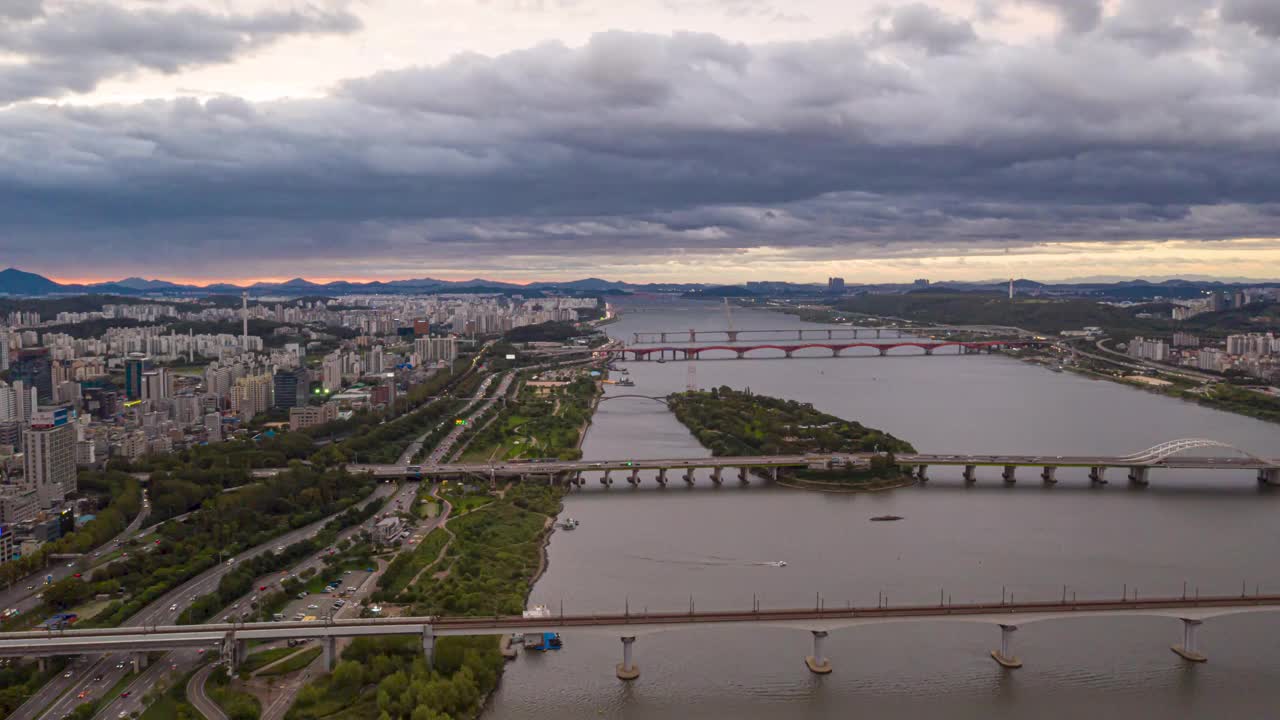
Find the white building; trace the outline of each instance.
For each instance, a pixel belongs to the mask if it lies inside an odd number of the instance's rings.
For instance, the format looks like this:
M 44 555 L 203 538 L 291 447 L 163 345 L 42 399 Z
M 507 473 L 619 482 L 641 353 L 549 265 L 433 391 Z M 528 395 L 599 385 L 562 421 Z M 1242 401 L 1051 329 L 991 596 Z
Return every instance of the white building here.
M 34 425 L 24 433 L 24 463 L 25 483 L 36 491 L 38 502 L 43 509 L 62 504 L 68 494 L 76 492 L 76 430 L 71 424 L 53 425 Z

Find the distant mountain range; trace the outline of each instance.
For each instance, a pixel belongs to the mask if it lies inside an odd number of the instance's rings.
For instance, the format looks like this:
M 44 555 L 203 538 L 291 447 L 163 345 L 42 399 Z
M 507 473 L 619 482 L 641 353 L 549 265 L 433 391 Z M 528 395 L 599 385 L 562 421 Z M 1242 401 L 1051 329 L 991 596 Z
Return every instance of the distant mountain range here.
M 812 295 L 825 293 L 827 285 L 778 282 L 765 282 L 730 285 L 687 283 L 662 283 L 638 284 L 593 278 L 562 282 L 545 282 L 522 285 L 478 278 L 464 281 L 449 281 L 430 278 L 363 282 L 339 281 L 317 284 L 299 277 L 280 283 L 256 283 L 247 286 L 219 283 L 202 286 L 133 277 L 115 281 L 87 284 L 61 284 L 35 273 L 10 268 L 0 271 L 0 295 L 35 297 L 55 295 L 102 294 L 134 296 L 199 296 L 248 292 L 252 295 L 329 296 L 364 294 L 478 292 L 539 294 L 546 292 L 589 294 L 650 293 L 688 293 L 708 297 L 771 295 Z M 1041 283 L 1019 278 L 1013 283 L 1018 293 L 1093 295 L 1139 299 L 1154 297 L 1194 297 L 1210 290 L 1261 285 L 1276 286 L 1280 284 L 1238 281 L 1171 279 L 1153 282 L 1138 279 L 1110 282 Z M 924 286 L 909 284 L 848 284 L 846 291 L 905 292 L 1004 292 L 1009 281 L 992 280 L 976 282 L 943 281 Z
M 339 281 L 318 284 L 299 277 L 280 283 L 260 282 L 245 286 L 226 283 L 216 283 L 204 286 L 175 283 L 163 280 L 131 277 L 116 281 L 86 284 L 62 284 L 40 275 L 12 268 L 0 271 L 0 295 L 33 296 L 91 294 L 138 295 L 186 295 L 239 294 L 246 290 L 253 296 L 280 294 L 296 296 L 309 295 L 338 295 L 372 293 L 513 292 L 535 293 L 548 290 L 583 293 L 603 293 L 629 291 L 682 292 L 704 287 L 698 284 L 634 284 L 590 278 L 565 282 L 545 282 L 523 285 L 479 278 L 463 281 L 451 281 L 428 278 L 363 282 Z

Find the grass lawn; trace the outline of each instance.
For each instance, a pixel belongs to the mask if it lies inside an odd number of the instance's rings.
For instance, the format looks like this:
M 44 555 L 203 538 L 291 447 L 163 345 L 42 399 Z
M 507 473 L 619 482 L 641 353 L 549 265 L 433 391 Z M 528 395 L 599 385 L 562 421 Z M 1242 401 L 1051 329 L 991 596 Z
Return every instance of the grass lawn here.
M 281 675 L 297 671 L 306 667 L 322 653 L 322 647 L 312 647 L 303 649 L 287 659 L 272 667 L 260 673 L 258 677 Z
M 240 665 L 239 671 L 243 673 L 250 673 L 275 661 L 285 657 L 297 651 L 298 647 L 280 647 L 266 650 L 252 654 Z
M 193 709 L 187 701 L 186 694 L 186 686 L 194 671 L 185 674 L 180 678 L 141 714 L 140 720 L 168 720 L 177 717 L 180 709 L 184 710 L 189 717 L 193 714 Z

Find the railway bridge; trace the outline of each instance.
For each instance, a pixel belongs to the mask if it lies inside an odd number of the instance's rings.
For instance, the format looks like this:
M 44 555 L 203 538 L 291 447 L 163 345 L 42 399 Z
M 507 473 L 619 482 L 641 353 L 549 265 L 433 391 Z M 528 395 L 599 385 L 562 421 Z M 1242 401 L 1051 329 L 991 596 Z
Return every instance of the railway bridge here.
M 1151 616 L 1180 620 L 1182 627 L 1180 642 L 1170 648 L 1186 661 L 1203 662 L 1207 659 L 1198 646 L 1198 631 L 1203 621 L 1228 615 L 1280 611 L 1280 595 L 1262 594 L 1200 597 L 1198 592 L 1174 597 L 1139 598 L 1125 589 L 1123 598 L 1077 600 L 1064 589 L 1061 600 L 1016 602 L 1007 596 L 999 603 L 954 604 L 944 596 L 936 603 L 892 606 L 883 595 L 874 607 L 827 607 L 821 596 L 811 608 L 765 609 L 754 599 L 752 609 L 698 611 L 691 602 L 688 612 L 632 613 L 628 607 L 621 613 L 564 614 L 526 613 L 520 616 L 468 617 L 413 617 L 209 624 L 197 626 L 163 626 L 11 632 L 0 634 L 0 657 L 43 657 L 88 653 L 130 653 L 136 664 L 144 664 L 147 651 L 216 646 L 233 670 L 247 657 L 248 642 L 288 639 L 320 641 L 326 668 L 331 670 L 336 660 L 336 639 L 343 637 L 403 635 L 419 637 L 428 663 L 433 661 L 437 637 L 537 633 L 585 632 L 616 635 L 622 641 L 622 661 L 614 670 L 622 681 L 640 677 L 633 651 L 638 636 L 661 632 L 716 627 L 748 630 L 760 627 L 776 627 L 809 632 L 813 651 L 803 659 L 811 673 L 829 674 L 834 666 L 825 652 L 825 640 L 831 632 L 867 625 L 926 621 L 984 623 L 1000 630 L 1000 646 L 989 654 L 1005 669 L 1023 665 L 1013 649 L 1013 636 L 1020 626 L 1038 622 L 1086 617 Z

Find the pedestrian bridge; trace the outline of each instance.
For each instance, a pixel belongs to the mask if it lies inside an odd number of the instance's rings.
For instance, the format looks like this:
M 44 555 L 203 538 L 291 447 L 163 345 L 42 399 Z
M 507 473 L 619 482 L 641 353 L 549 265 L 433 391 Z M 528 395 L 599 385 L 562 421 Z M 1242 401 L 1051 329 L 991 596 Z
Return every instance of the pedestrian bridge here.
M 821 599 L 809 608 L 764 609 L 754 600 L 752 609 L 698 611 L 691 605 L 687 612 L 588 614 L 544 614 L 535 616 L 453 617 L 411 617 L 290 622 L 229 623 L 194 626 L 166 626 L 13 632 L 0 634 L 0 657 L 44 657 L 70 654 L 123 652 L 141 654 L 154 650 L 216 646 L 233 667 L 245 658 L 250 640 L 274 641 L 283 639 L 320 640 L 328 669 L 336 659 L 336 638 L 347 637 L 400 635 L 419 636 L 428 659 L 433 657 L 436 637 L 509 634 L 587 632 L 619 635 L 623 644 L 623 661 L 617 668 L 618 677 L 629 681 L 639 675 L 631 653 L 637 636 L 685 629 L 774 627 L 810 632 L 814 653 L 804 659 L 813 673 L 831 672 L 831 664 L 824 652 L 824 641 L 830 632 L 866 625 L 929 621 L 979 623 L 997 626 L 1001 632 L 1001 646 L 991 654 L 1000 665 L 1012 668 L 1022 665 L 1012 650 L 1012 635 L 1022 624 L 1085 617 L 1147 616 L 1177 619 L 1183 623 L 1182 643 L 1171 648 L 1185 660 L 1205 661 L 1197 646 L 1197 629 L 1205 620 L 1236 614 L 1280 611 L 1280 595 L 1247 594 L 1199 597 L 1198 593 L 1166 598 L 1130 598 L 1127 588 L 1122 599 L 1075 600 L 1064 591 L 1062 601 L 1018 602 L 955 604 L 943 597 L 935 604 L 891 606 L 883 596 L 874 607 L 826 607 Z

